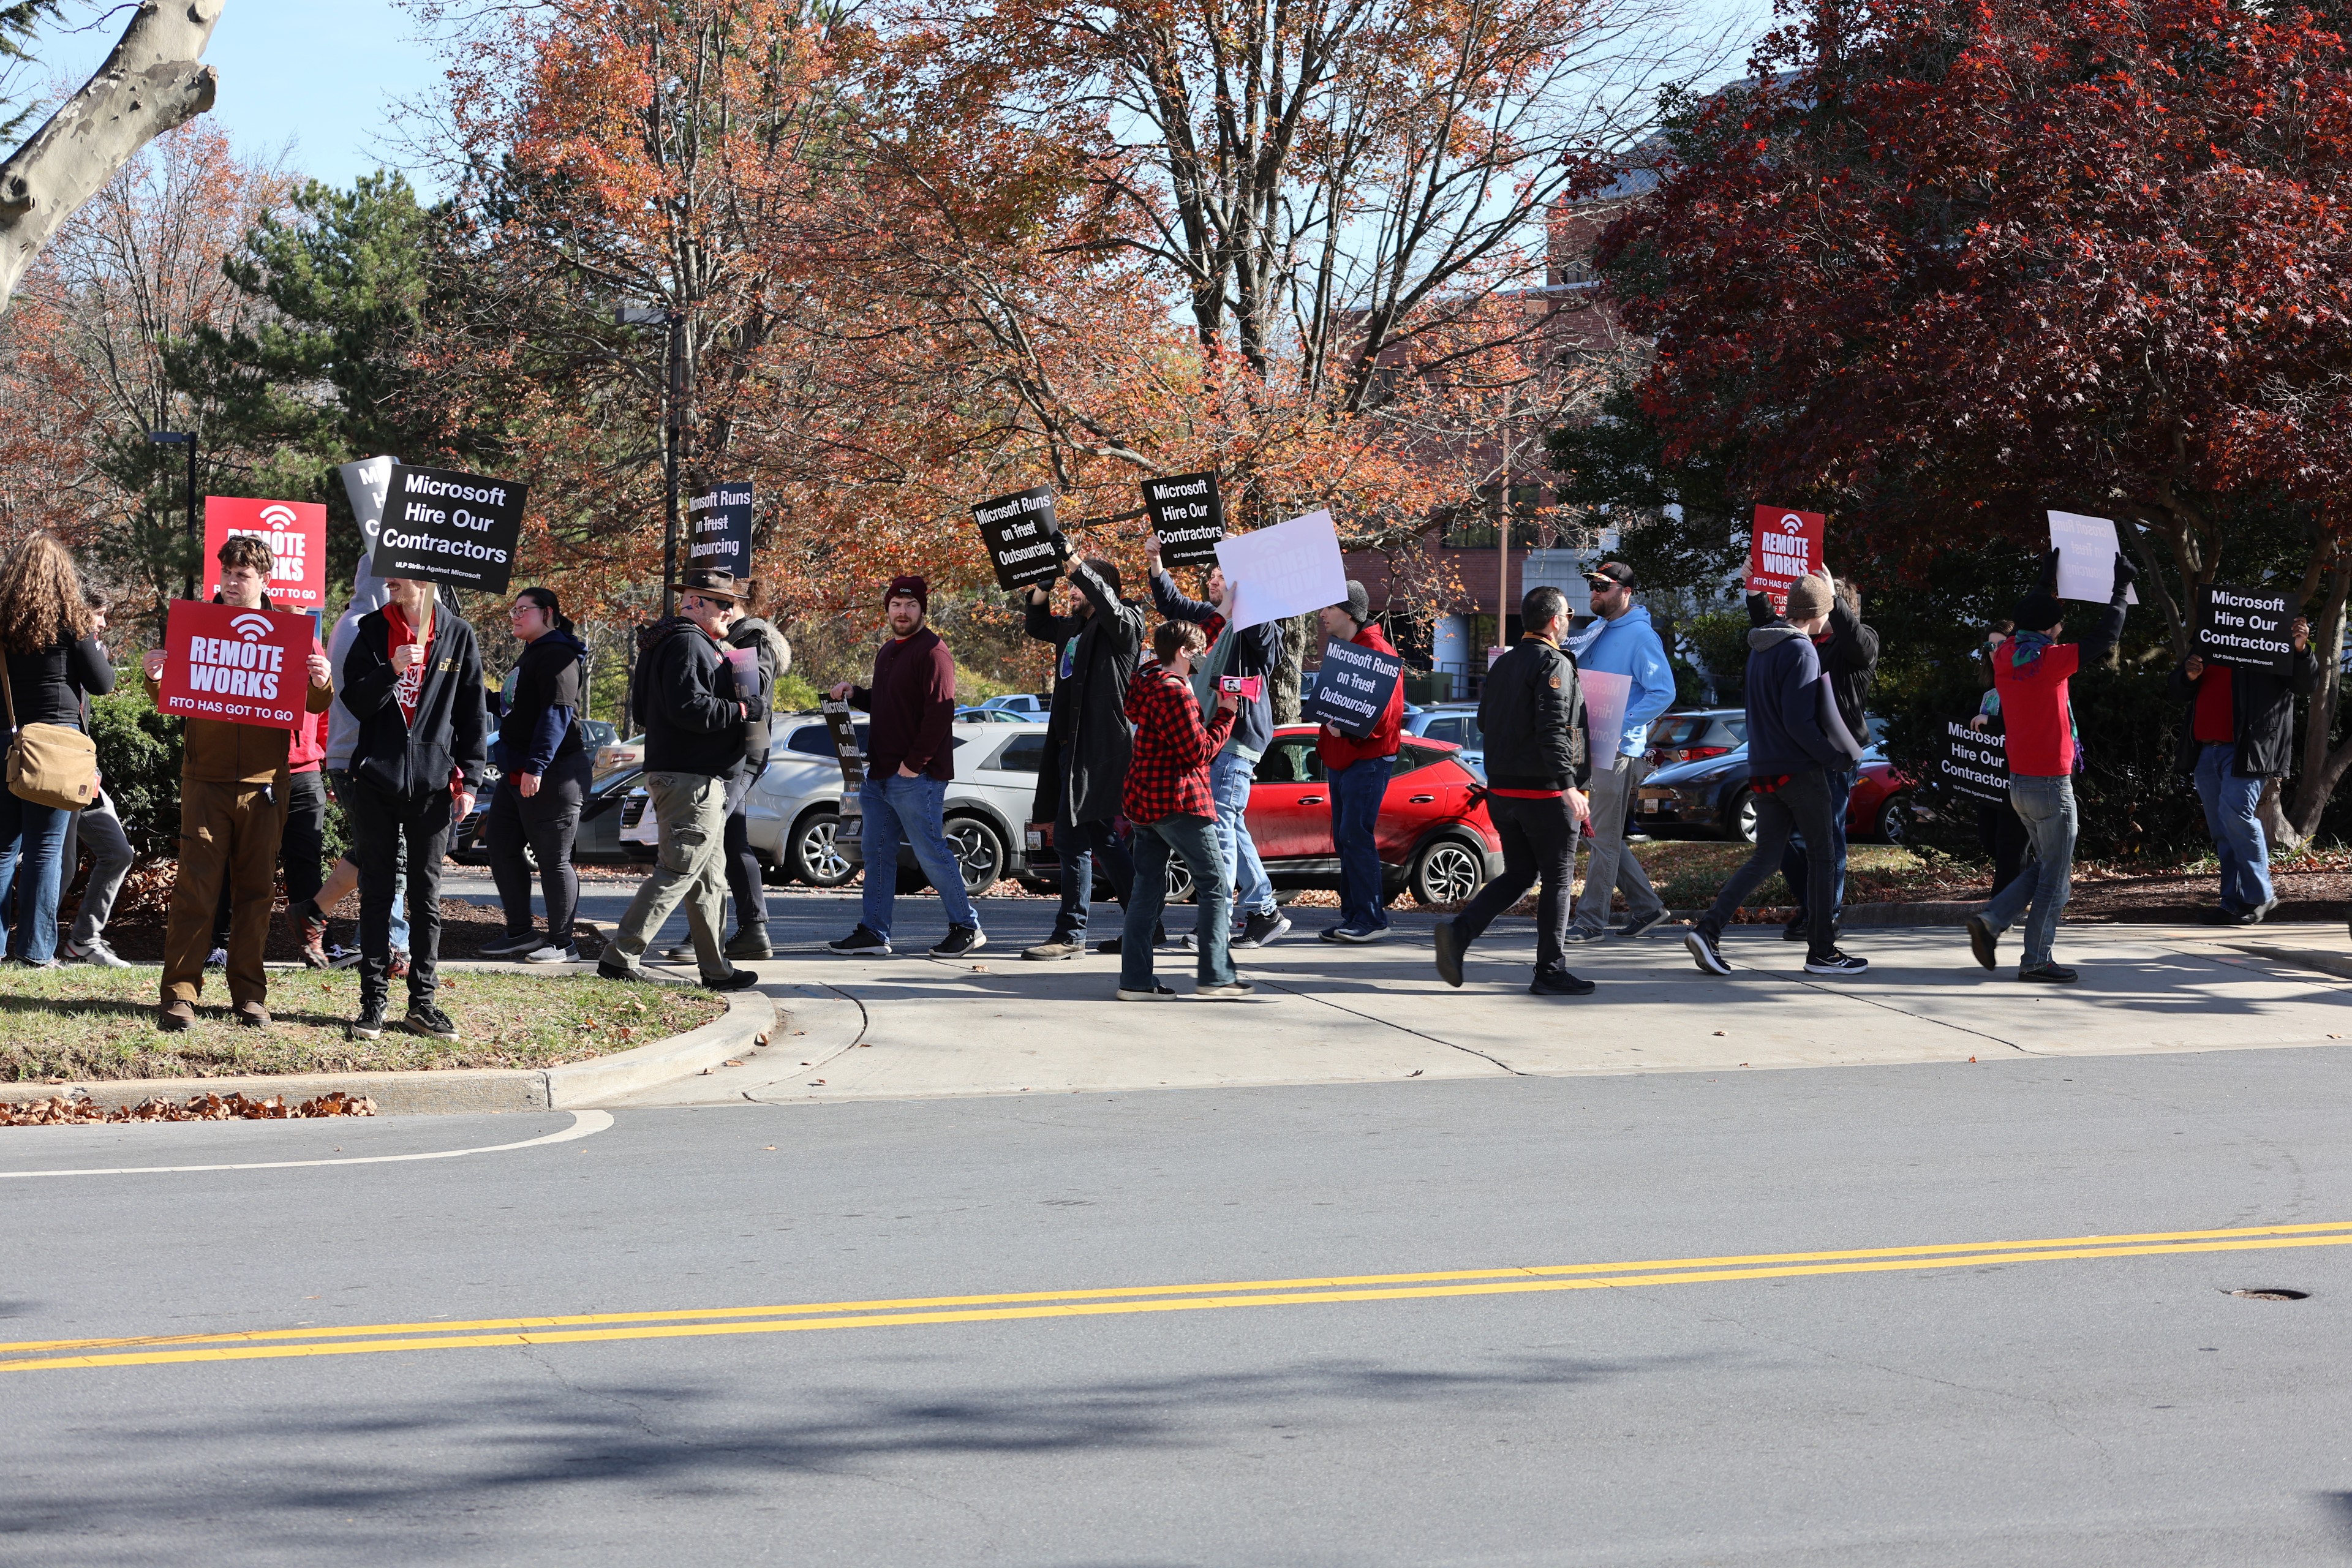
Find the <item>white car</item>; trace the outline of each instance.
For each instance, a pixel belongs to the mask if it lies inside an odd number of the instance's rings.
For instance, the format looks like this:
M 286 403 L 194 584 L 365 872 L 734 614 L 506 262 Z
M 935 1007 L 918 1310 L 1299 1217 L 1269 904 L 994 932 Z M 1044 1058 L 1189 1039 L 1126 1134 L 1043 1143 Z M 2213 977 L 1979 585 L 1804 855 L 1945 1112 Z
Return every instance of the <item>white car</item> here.
M 1026 867 L 1024 829 L 1030 814 L 1047 732 L 1044 722 L 958 722 L 950 727 L 955 778 L 947 787 L 944 808 L 946 836 L 959 863 L 967 892 L 978 894 L 1003 878 L 1022 876 Z M 775 722 L 769 763 L 746 801 L 747 837 L 753 850 L 783 879 L 828 889 L 846 883 L 859 869 L 835 840 L 844 781 L 832 741 L 821 713 L 781 716 Z M 901 891 L 922 886 L 922 874 L 909 849 L 902 845 L 899 858 Z M 868 728 L 862 720 L 856 726 L 862 744 Z

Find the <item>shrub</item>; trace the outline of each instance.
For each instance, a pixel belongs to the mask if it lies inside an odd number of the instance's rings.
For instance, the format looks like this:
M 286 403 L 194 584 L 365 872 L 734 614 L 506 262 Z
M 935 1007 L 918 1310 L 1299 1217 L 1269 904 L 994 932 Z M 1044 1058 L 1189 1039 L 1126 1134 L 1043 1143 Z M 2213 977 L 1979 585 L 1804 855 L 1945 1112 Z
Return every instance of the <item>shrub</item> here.
M 119 675 L 114 693 L 91 699 L 89 721 L 104 791 L 112 798 L 135 851 L 143 857 L 176 855 L 183 727 L 154 710 L 135 670 Z

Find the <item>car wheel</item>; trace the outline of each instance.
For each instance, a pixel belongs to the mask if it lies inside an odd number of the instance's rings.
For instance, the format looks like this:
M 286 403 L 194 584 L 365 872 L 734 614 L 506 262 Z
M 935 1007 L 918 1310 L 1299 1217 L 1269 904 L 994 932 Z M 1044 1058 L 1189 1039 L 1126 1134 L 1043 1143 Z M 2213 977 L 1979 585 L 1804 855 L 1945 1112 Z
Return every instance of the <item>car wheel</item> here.
M 1178 903 L 1193 901 L 1197 889 L 1190 867 L 1180 858 L 1171 853 L 1166 866 L 1166 902 Z
M 1757 839 L 1758 830 L 1756 796 L 1750 789 L 1740 787 L 1727 804 L 1723 811 L 1724 836 L 1727 839 L 1753 845 Z
M 969 816 L 949 818 L 944 825 L 945 838 L 958 866 L 967 896 L 978 896 L 992 887 L 1003 877 L 1005 851 L 995 831 L 984 822 Z
M 845 858 L 836 841 L 839 820 L 837 812 L 828 808 L 812 811 L 793 827 L 787 845 L 786 868 L 791 878 L 816 888 L 828 889 L 845 885 L 857 870 Z
M 1873 836 L 1879 842 L 1893 845 L 1906 843 L 1911 826 L 1911 803 L 1908 795 L 1895 795 L 1883 803 L 1877 815 Z
M 1408 877 L 1408 889 L 1416 902 L 1424 906 L 1458 903 L 1474 896 L 1485 880 L 1484 857 L 1465 842 L 1447 837 L 1430 843 L 1420 852 Z

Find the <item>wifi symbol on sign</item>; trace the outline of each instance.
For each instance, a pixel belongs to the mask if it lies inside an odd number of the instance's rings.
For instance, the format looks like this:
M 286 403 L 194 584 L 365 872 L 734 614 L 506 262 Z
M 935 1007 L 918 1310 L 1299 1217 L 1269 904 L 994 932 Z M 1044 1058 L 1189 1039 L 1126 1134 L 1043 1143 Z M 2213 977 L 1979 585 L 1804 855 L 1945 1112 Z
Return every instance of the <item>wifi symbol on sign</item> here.
M 251 611 L 235 616 L 230 623 L 232 629 L 247 643 L 257 643 L 270 636 L 274 629 L 272 623 L 265 616 Z
M 258 514 L 259 521 L 276 530 L 289 530 L 295 527 L 298 521 L 297 516 L 290 507 L 283 503 L 274 503 L 263 508 Z

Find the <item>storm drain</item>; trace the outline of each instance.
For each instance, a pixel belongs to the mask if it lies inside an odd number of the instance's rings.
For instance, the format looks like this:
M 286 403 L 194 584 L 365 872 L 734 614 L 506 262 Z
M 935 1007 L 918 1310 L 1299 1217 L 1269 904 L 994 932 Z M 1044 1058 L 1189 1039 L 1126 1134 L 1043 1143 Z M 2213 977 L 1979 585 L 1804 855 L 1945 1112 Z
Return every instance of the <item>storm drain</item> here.
M 2286 1301 L 2306 1300 L 2310 1293 L 2300 1290 L 2278 1288 L 2246 1288 L 2231 1290 L 2226 1293 L 2235 1298 L 2256 1300 Z

